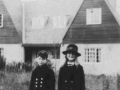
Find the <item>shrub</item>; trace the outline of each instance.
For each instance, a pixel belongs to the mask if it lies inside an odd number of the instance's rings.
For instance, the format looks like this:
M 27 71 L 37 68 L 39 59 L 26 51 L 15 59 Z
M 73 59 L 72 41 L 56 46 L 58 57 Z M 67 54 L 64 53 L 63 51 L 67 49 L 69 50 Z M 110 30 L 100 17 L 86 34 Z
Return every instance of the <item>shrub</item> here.
M 21 65 L 19 61 L 19 63 L 15 62 L 13 62 L 6 65 L 6 70 L 10 72 L 17 72 L 21 71 L 20 65 Z
M 27 72 L 32 71 L 32 66 L 31 62 L 27 61 L 28 62 L 23 63 L 23 69 Z
M 20 72 L 27 71 L 27 72 L 32 70 L 32 66 L 30 62 L 20 63 L 22 62 L 13 62 L 6 65 L 6 71 L 11 72 Z
M 117 75 L 117 86 L 118 90 L 120 90 L 120 75 L 118 73 Z

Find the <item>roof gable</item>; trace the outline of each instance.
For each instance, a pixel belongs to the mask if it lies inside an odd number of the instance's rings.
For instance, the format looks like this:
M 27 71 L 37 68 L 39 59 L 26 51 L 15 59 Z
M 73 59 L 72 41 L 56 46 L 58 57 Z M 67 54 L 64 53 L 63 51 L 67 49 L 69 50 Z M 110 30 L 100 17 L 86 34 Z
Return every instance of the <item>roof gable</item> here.
M 8 11 L 5 5 L 4 6 L 4 2 L 1 0 L 0 1 L 0 13 L 2 13 L 4 18 L 3 19 L 3 27 L 0 28 L 0 43 L 3 44 L 7 44 L 11 43 L 12 44 L 21 43 L 22 41 L 22 39 L 19 35 L 14 24 Z
M 63 43 L 116 43 L 120 42 L 120 34 L 119 19 L 117 19 L 117 14 L 111 10 L 111 6 L 110 5 L 107 1 L 108 0 L 84 0 L 75 17 L 72 23 L 63 39 Z M 101 8 L 102 10 L 102 24 L 90 25 L 86 25 L 86 9 L 88 9 L 89 8 Z
M 46 0 L 42 2 L 38 0 L 36 1 L 37 0 L 33 1 L 25 2 L 25 28 L 26 26 L 25 33 L 26 37 L 25 38 L 26 43 L 41 44 L 46 44 L 61 43 L 64 36 L 64 35 L 68 29 L 69 26 L 72 20 L 74 15 L 77 10 L 75 9 L 78 9 L 78 5 L 75 4 L 78 3 L 82 3 L 80 2 L 84 0 L 75 0 L 74 3 L 73 2 L 73 0 L 68 0 L 72 4 L 71 6 L 68 2 L 67 4 L 67 0 L 63 2 L 60 3 L 60 4 L 56 2 L 60 2 L 61 1 L 52 2 L 48 0 Z M 38 16 L 48 16 L 48 20 L 46 26 L 41 29 L 32 29 L 32 18 L 36 17 L 40 17 Z M 69 19 L 67 24 L 66 27 L 62 28 L 57 27 L 57 29 L 55 26 L 55 29 L 53 23 L 54 23 L 53 19 L 54 21 L 54 16 L 68 16 Z M 47 1 L 49 2 L 44 2 Z M 62 8 L 61 6 L 62 4 Z

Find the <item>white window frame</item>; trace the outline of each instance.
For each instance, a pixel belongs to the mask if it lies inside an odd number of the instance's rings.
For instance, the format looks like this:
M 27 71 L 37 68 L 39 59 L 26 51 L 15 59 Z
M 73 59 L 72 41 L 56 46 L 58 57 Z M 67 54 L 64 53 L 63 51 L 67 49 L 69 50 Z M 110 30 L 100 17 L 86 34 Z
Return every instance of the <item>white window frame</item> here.
M 102 60 L 101 60 L 101 50 L 102 50 L 102 48 L 97 48 L 97 47 L 86 47 L 86 48 L 84 48 L 84 61 L 83 61 L 85 64 L 101 64 L 102 63 Z M 97 62 L 97 53 L 98 53 L 98 57 L 99 57 L 99 62 Z M 87 49 L 91 50 L 91 51 L 88 51 L 86 52 Z M 97 49 L 100 50 L 97 52 Z M 89 54 L 86 54 L 86 53 L 89 53 Z M 90 58 L 88 59 L 88 57 Z M 88 60 L 90 61 L 88 62 Z M 99 52 L 99 53 L 98 52 Z
M 0 27 L 3 27 L 3 14 L 0 14 L 1 15 L 1 19 L 0 23 L 1 23 Z
M 68 24 L 68 22 L 70 18 L 70 16 L 64 15 L 66 16 L 62 15 L 60 16 L 54 16 L 53 19 L 53 28 L 65 28 Z
M 48 18 L 48 16 L 41 16 L 39 17 L 33 17 L 32 20 L 32 29 L 40 29 L 44 28 L 47 22 Z
M 4 48 L 2 47 L 0 47 L 0 55 L 3 56 L 4 56 Z
M 86 25 L 88 25 L 101 24 L 102 22 L 102 8 L 87 8 L 86 11 Z

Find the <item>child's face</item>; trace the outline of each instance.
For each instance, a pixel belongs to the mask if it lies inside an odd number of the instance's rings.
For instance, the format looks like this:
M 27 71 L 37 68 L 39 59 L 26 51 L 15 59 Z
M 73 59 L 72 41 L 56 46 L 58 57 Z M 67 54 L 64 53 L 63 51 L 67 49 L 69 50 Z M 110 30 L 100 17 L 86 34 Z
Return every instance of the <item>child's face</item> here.
M 69 61 L 71 61 L 75 59 L 76 57 L 76 55 L 74 53 L 70 52 L 68 54 L 67 52 L 67 57 Z
M 37 57 L 38 59 L 38 65 L 40 66 L 46 63 L 46 59 L 43 58 L 39 56 Z

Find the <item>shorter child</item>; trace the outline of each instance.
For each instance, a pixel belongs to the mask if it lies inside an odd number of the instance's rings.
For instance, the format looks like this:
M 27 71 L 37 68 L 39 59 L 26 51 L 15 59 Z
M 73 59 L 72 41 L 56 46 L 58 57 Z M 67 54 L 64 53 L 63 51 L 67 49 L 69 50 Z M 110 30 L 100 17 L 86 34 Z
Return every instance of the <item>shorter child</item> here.
M 55 90 L 55 78 L 54 73 L 52 69 L 48 67 L 47 62 L 48 55 L 46 51 L 42 50 L 37 53 L 37 58 L 35 59 L 38 59 L 38 65 L 33 71 L 31 77 L 29 90 Z

